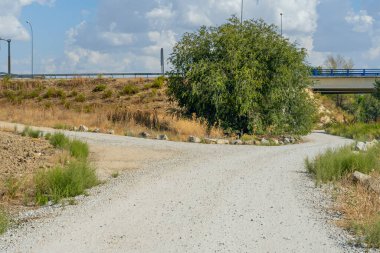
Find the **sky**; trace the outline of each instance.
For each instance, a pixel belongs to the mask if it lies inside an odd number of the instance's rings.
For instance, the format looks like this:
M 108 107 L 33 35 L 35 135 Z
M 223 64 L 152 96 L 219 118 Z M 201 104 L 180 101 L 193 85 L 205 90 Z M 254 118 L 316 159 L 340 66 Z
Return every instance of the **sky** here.
M 240 16 L 241 0 L 0 0 L 0 38 L 12 39 L 12 73 L 31 73 L 31 35 L 30 28 L 26 21 L 31 22 L 34 33 L 34 73 L 73 73 L 96 72 L 160 72 L 160 48 L 164 48 L 166 58 L 170 54 L 173 47 L 185 32 L 195 32 L 201 25 L 212 26 L 220 25 L 233 15 Z M 244 19 L 263 19 L 268 23 L 280 26 L 280 13 L 283 13 L 283 34 L 292 41 L 308 50 L 308 63 L 314 66 L 322 66 L 327 56 L 339 54 L 352 59 L 356 68 L 380 68 L 380 0 L 244 0 Z M 0 72 L 7 72 L 7 44 L 0 40 Z

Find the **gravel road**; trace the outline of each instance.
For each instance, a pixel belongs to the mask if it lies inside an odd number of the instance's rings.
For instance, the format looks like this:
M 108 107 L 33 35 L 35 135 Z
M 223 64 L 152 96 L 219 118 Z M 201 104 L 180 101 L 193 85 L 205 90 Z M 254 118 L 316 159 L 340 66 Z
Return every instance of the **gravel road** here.
M 78 205 L 61 208 L 50 208 L 50 216 L 28 222 L 6 233 L 0 240 L 0 252 L 34 252 L 38 253 L 65 252 L 233 252 L 356 252 L 347 245 L 347 238 L 341 230 L 333 226 L 319 206 L 324 197 L 305 172 L 304 160 L 307 156 L 312 157 L 329 147 L 336 147 L 350 142 L 342 138 L 330 136 L 322 133 L 314 133 L 308 136 L 305 144 L 273 147 L 205 145 L 148 140 L 99 134 L 81 133 L 66 133 L 88 142 L 92 146 L 100 145 L 114 148 L 111 150 L 134 148 L 147 151 L 146 159 L 139 163 L 139 170 L 128 170 L 120 176 L 90 191 L 90 196 L 81 198 Z M 166 153 L 165 159 L 150 160 L 148 156 L 150 151 Z

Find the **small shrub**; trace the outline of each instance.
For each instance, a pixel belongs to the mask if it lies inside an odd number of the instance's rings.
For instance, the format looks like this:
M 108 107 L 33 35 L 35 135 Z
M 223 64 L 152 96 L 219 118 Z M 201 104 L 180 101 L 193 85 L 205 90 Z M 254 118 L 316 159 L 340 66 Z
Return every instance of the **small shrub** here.
M 106 90 L 105 90 L 102 96 L 103 100 L 104 99 L 112 97 L 113 93 L 113 91 L 109 89 L 108 89 Z
M 115 172 L 111 174 L 112 178 L 117 178 L 119 175 L 119 173 L 117 172 Z
M 86 98 L 84 94 L 82 93 L 78 94 L 75 98 L 76 103 L 77 102 L 82 102 L 80 103 L 85 102 Z
M 71 93 L 69 95 L 69 97 L 76 97 L 78 94 L 79 93 L 75 90 L 71 91 Z
M 20 183 L 17 179 L 13 177 L 10 177 L 5 180 L 4 184 L 6 191 L 6 197 L 7 195 L 10 199 L 14 199 L 16 196 L 17 192 L 20 187 Z
M 5 211 L 0 208 L 0 235 L 4 233 L 5 233 L 8 228 L 10 223 L 8 215 Z
M 28 127 L 27 127 L 22 131 L 21 135 L 25 137 L 25 136 L 27 137 L 38 138 L 44 135 L 43 134 L 41 131 L 37 130 L 33 130 L 32 128 Z
M 70 141 L 64 134 L 60 133 L 56 133 L 52 135 L 51 136 L 49 140 L 50 144 L 54 146 L 56 148 L 63 149 L 67 147 Z
M 91 91 L 96 92 L 101 92 L 105 90 L 106 90 L 107 86 L 104 84 L 100 84 L 98 85 Z
M 66 96 L 66 94 L 64 90 L 60 89 L 52 88 L 53 87 L 49 88 L 48 88 L 47 92 L 43 95 L 43 98 L 65 98 Z
M 46 204 L 50 200 L 57 203 L 63 198 L 73 197 L 84 193 L 86 189 L 94 186 L 99 183 L 94 170 L 89 166 L 87 162 L 79 161 L 75 161 L 64 167 L 57 167 L 53 169 L 37 173 L 35 180 L 36 188 L 36 202 L 41 205 Z
M 131 84 L 127 84 L 127 86 L 126 84 L 121 92 L 122 95 L 133 95 L 138 93 L 139 92 L 139 88 L 135 85 Z
M 165 78 L 167 77 L 161 76 L 157 78 L 156 78 L 151 85 L 151 88 L 154 88 L 161 89 L 166 81 L 167 79 Z
M 380 220 L 378 220 L 372 224 L 368 225 L 364 227 L 364 235 L 365 239 L 364 239 L 368 246 L 371 247 L 379 248 L 380 246 Z

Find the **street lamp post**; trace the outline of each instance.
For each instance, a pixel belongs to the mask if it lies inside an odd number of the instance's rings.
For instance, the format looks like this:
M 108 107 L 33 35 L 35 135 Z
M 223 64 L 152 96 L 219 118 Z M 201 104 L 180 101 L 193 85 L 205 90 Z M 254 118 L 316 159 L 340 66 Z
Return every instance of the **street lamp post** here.
M 31 73 L 33 79 L 34 76 L 34 36 L 32 24 L 28 21 L 25 22 L 28 24 L 29 24 L 31 32 Z
M 283 13 L 280 13 L 281 19 L 281 37 L 283 34 Z
M 243 22 L 243 14 L 244 0 L 241 0 L 241 25 Z
M 0 42 L 2 40 L 7 42 L 8 44 L 8 74 L 10 77 L 11 73 L 11 39 L 4 39 L 0 38 Z

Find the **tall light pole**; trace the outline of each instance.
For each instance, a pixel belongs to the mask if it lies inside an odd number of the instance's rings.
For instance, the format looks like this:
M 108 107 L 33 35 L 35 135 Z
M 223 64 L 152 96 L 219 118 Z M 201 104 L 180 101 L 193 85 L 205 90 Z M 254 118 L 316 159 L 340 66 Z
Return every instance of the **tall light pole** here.
M 283 13 L 280 13 L 281 19 L 281 37 L 283 34 Z
M 31 31 L 31 75 L 33 79 L 34 76 L 34 37 L 32 24 L 28 21 L 26 21 L 27 25 L 28 23 Z
M 0 38 L 0 42 L 2 40 L 7 42 L 8 44 L 8 74 L 10 77 L 11 73 L 11 39 L 4 39 Z
M 241 3 L 241 25 L 243 22 L 243 14 L 244 0 L 242 0 Z

